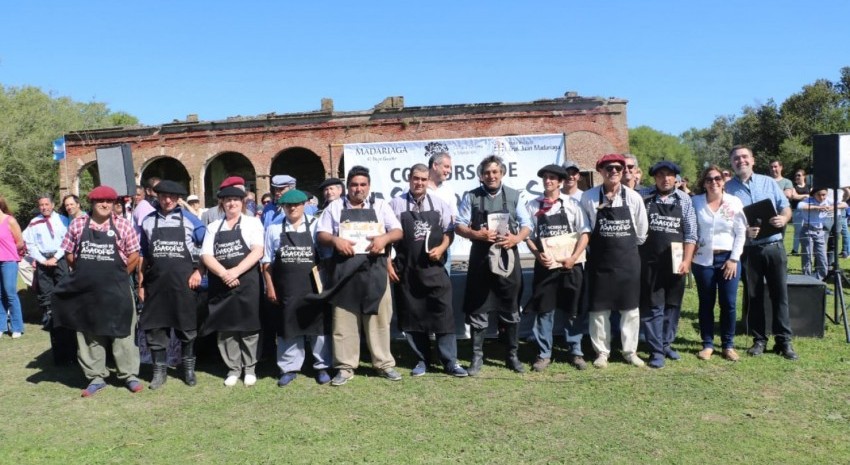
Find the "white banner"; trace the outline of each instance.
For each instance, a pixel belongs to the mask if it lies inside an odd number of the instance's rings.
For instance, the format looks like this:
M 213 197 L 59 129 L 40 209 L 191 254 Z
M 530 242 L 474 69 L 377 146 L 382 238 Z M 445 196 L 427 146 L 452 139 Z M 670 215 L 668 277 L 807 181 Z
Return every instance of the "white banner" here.
M 551 163 L 560 164 L 564 161 L 566 151 L 564 134 L 546 134 L 477 138 L 452 139 L 350 144 L 344 144 L 344 170 L 346 174 L 352 166 L 359 165 L 369 168 L 371 177 L 371 192 L 381 192 L 387 200 L 409 189 L 408 179 L 410 167 L 418 163 L 427 165 L 435 147 L 446 149 L 451 156 L 453 168 L 447 181 L 454 190 L 459 199 L 466 192 L 480 186 L 476 172 L 479 162 L 487 156 L 495 154 L 503 158 L 508 169 L 502 183 L 520 191 L 520 203 L 541 194 L 543 190 L 536 172 L 543 166 Z M 455 259 L 468 255 L 469 242 L 457 236 L 451 250 Z M 527 252 L 523 243 L 521 251 Z

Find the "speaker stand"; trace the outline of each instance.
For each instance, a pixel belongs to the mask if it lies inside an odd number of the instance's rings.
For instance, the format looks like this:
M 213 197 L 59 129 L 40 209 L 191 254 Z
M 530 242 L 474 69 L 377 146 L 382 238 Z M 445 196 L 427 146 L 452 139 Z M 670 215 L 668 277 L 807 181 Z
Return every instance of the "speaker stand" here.
M 838 324 L 839 314 L 839 306 L 841 311 L 841 316 L 845 331 L 845 341 L 850 344 L 850 327 L 848 324 L 847 312 L 843 292 L 843 283 L 846 279 L 839 265 L 838 241 L 839 229 L 837 221 L 833 221 L 832 233 L 834 248 L 832 256 L 833 260 L 833 268 L 831 272 L 833 279 L 834 318 L 832 318 L 834 324 Z M 833 189 L 834 196 L 833 213 L 833 219 L 841 218 L 846 222 L 846 218 L 838 217 L 838 189 Z

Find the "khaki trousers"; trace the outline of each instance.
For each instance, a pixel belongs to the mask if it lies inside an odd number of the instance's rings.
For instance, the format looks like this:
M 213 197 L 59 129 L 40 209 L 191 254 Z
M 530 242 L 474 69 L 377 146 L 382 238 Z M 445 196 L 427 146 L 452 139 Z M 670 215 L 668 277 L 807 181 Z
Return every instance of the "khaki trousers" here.
M 607 358 L 610 354 L 611 346 L 610 310 L 603 311 L 591 311 L 589 314 L 589 333 L 593 347 L 597 355 L 603 355 Z M 640 327 L 639 309 L 620 310 L 621 317 L 620 322 L 622 350 L 625 357 L 636 353 Z
M 110 347 L 116 365 L 117 377 L 124 382 L 138 381 L 138 377 L 140 362 L 140 354 L 135 342 L 136 312 L 133 311 L 130 335 L 123 338 L 116 338 L 105 336 L 96 336 L 78 332 L 77 336 L 78 346 L 78 362 L 89 382 L 97 384 L 104 383 L 109 374 L 109 370 L 106 365 L 106 348 Z
M 365 335 L 368 348 L 371 354 L 373 367 L 381 372 L 395 366 L 395 361 L 390 350 L 391 337 L 390 332 L 390 325 L 392 317 L 392 302 L 389 284 L 386 291 L 379 304 L 378 314 L 366 315 L 339 307 L 333 307 L 333 345 L 334 367 L 349 374 L 359 365 L 360 357 L 360 328 L 362 325 Z

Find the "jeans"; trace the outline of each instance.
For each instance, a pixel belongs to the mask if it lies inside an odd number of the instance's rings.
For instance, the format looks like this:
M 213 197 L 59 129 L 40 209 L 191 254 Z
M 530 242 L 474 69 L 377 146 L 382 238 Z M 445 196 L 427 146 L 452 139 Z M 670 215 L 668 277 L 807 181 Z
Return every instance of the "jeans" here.
M 663 357 L 670 347 L 676 336 L 681 312 L 681 306 L 677 305 L 662 305 L 652 305 L 647 315 L 641 316 L 641 322 L 651 357 Z
M 819 280 L 823 280 L 827 275 L 829 265 L 827 255 L 827 240 L 829 232 L 824 229 L 817 229 L 807 226 L 802 229 L 800 244 L 802 259 L 802 271 L 804 275 L 812 276 Z
M 734 347 L 734 342 L 736 315 L 736 305 L 737 291 L 741 273 L 741 264 L 738 262 L 736 276 L 726 281 L 723 276 L 723 266 L 730 256 L 731 252 L 714 254 L 714 261 L 712 266 L 704 266 L 697 264 L 693 264 L 692 269 L 697 287 L 699 302 L 698 319 L 703 348 L 714 348 L 714 312 L 715 302 L 719 299 L 720 311 L 720 336 L 723 349 L 730 349 Z
M 24 333 L 24 326 L 21 305 L 17 292 L 18 263 L 15 261 L 5 261 L 0 263 L 0 293 L 4 310 L 0 323 L 0 333 L 8 331 L 6 311 L 11 319 L 11 332 Z
M 533 329 L 532 327 L 533 336 L 538 348 L 538 358 L 545 359 L 551 358 L 553 346 L 553 330 L 556 311 L 561 311 L 557 309 L 549 312 L 536 314 Z M 566 342 L 570 355 L 575 356 L 583 357 L 583 352 L 581 346 L 582 337 L 587 331 L 587 313 L 580 313 L 574 320 L 565 320 L 564 331 Z
M 457 350 L 455 333 L 435 334 L 436 343 L 438 350 L 441 364 L 447 370 L 453 367 L 457 364 Z M 406 332 L 406 338 L 418 361 L 423 362 L 429 367 L 431 363 L 431 345 L 428 332 Z
M 850 252 L 850 248 L 848 248 L 848 242 L 850 242 L 850 230 L 848 227 L 847 218 L 844 216 L 839 216 L 839 234 L 842 238 L 841 243 L 841 250 L 842 254 L 846 254 Z M 838 249 L 836 246 L 836 250 Z

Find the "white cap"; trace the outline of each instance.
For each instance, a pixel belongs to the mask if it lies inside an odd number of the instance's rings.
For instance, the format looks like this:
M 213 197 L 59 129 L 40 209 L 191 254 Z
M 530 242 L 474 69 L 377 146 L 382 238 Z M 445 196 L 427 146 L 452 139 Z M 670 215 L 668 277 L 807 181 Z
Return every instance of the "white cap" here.
M 198 196 L 193 194 L 194 195 L 189 195 L 186 200 L 188 201 L 186 202 L 199 201 L 199 197 Z

